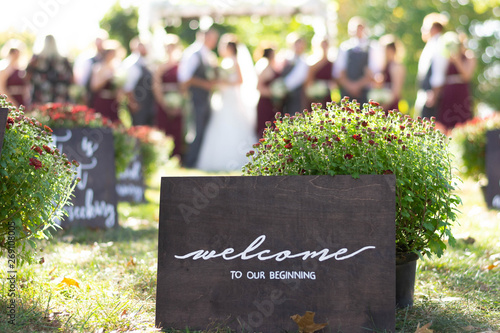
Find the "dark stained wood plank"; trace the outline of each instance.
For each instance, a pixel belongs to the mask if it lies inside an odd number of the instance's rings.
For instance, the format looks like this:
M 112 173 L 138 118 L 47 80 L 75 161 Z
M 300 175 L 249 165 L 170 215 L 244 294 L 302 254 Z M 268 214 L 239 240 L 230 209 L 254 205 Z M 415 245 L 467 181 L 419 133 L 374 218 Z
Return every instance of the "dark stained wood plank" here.
M 213 322 L 225 323 L 237 331 L 264 332 L 297 331 L 297 326 L 289 317 L 311 311 L 316 312 L 316 322 L 328 322 L 332 331 L 353 332 L 366 332 L 366 328 L 395 330 L 395 177 L 369 175 L 356 180 L 349 176 L 232 177 L 163 178 L 161 189 L 156 321 L 157 326 L 165 328 L 184 328 L 203 329 Z M 325 250 L 330 255 L 338 253 L 327 260 L 317 258 L 285 258 L 289 255 Z M 208 259 L 179 258 L 198 250 L 212 251 L 219 256 Z M 260 259 L 282 252 L 278 259 L 260 260 L 255 255 L 264 250 Z M 297 274 L 291 279 L 281 279 L 282 271 Z M 253 243 L 257 248 L 233 259 L 231 257 L 244 252 Z M 359 250 L 363 250 L 350 258 L 346 256 Z

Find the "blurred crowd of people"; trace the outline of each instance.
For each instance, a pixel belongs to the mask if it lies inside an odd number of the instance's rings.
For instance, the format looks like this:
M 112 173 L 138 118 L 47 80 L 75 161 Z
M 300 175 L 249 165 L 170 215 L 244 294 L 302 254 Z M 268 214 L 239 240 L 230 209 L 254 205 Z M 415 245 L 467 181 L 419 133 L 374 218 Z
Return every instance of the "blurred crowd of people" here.
M 404 48 L 401 42 L 391 34 L 377 39 L 371 38 L 366 22 L 361 17 L 353 17 L 348 24 L 349 39 L 340 44 L 335 58 L 327 36 L 315 37 L 310 41 L 294 32 L 287 37 L 288 49 L 280 50 L 270 42 L 262 41 L 252 57 L 244 43 L 231 34 L 219 35 L 218 30 L 199 31 L 193 44 L 183 49 L 178 36 L 167 33 L 164 39 L 165 59 L 151 62 L 150 44 L 136 37 L 130 43 L 131 54 L 125 58 L 126 52 L 120 43 L 109 38 L 104 31 L 95 39 L 95 52 L 78 56 L 73 63 L 59 53 L 53 36 L 46 36 L 43 49 L 23 66 L 21 58 L 26 55 L 26 47 L 17 40 L 10 40 L 3 46 L 0 67 L 0 93 L 6 93 L 14 106 L 24 105 L 28 111 L 33 105 L 51 102 L 64 103 L 70 102 L 86 104 L 113 121 L 118 121 L 120 104 L 126 105 L 133 125 L 157 126 L 174 139 L 175 146 L 174 155 L 181 156 L 184 166 L 209 170 L 237 170 L 246 162 L 245 153 L 263 132 L 267 122 L 274 120 L 276 112 L 294 114 L 310 107 L 311 103 L 321 103 L 325 108 L 332 98 L 332 90 L 338 88 L 341 96 L 348 96 L 362 104 L 371 99 L 378 101 L 385 110 L 398 109 L 406 76 L 406 70 L 403 64 Z M 415 107 L 415 116 L 434 117 L 447 130 L 472 117 L 469 83 L 474 73 L 476 62 L 472 51 L 467 49 L 464 36 L 446 30 L 447 19 L 441 14 L 433 13 L 426 16 L 421 29 L 422 39 L 426 42 L 418 64 L 418 91 Z M 191 136 L 186 135 L 188 119 L 192 126 Z M 306 54 L 311 47 L 313 54 Z

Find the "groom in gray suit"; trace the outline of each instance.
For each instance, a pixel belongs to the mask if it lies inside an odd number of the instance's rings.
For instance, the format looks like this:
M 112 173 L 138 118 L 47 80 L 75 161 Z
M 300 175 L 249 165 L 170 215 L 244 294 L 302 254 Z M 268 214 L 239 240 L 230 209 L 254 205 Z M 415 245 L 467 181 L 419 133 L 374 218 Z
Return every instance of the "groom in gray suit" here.
M 210 102 L 211 92 L 215 85 L 215 71 L 213 59 L 215 57 L 212 51 L 217 45 L 219 34 L 216 29 L 212 28 L 207 31 L 185 51 L 181 60 L 178 73 L 178 80 L 184 87 L 189 89 L 190 96 L 192 103 L 195 119 L 196 136 L 190 146 L 184 160 L 185 167 L 191 168 L 195 167 L 205 132 L 211 113 Z

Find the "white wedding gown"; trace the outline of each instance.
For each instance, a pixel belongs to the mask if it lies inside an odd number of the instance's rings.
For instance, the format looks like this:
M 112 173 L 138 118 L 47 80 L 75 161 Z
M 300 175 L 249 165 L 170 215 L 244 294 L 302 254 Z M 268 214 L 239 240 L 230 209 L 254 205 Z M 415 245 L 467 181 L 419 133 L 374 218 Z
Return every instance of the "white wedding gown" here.
M 233 171 L 240 170 L 249 160 L 246 154 L 257 140 L 251 118 L 254 111 L 248 109 L 253 105 L 251 101 L 246 101 L 242 93 L 241 85 L 237 84 L 223 85 L 213 93 L 211 101 L 212 112 L 201 147 L 197 163 L 197 168 L 201 170 L 210 171 Z M 222 63 L 224 72 L 228 78 L 229 83 L 237 81 L 237 75 L 230 59 L 224 59 Z

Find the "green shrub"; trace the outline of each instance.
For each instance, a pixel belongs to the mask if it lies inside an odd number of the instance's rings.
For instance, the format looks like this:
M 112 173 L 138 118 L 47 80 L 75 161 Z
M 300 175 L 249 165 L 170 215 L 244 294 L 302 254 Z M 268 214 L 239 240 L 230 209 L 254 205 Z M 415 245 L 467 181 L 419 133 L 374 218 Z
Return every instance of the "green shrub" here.
M 456 207 L 460 202 L 460 198 L 452 193 L 454 186 L 448 140 L 445 135 L 435 129 L 434 120 L 420 119 L 415 120 L 398 112 L 389 111 L 387 116 L 377 102 L 371 102 L 362 107 L 354 101 L 349 103 L 348 98 L 344 98 L 339 105 L 333 103 L 325 109 L 321 109 L 321 105 L 313 104 L 312 111 L 305 111 L 294 116 L 277 114 L 275 123 L 268 122 L 263 136 L 248 154 L 250 161 L 243 169 L 244 175 L 351 175 L 355 178 L 362 174 L 396 174 L 396 250 L 398 254 L 411 252 L 421 255 L 442 254 L 446 246 L 445 239 L 453 240 L 450 228 L 456 217 Z

